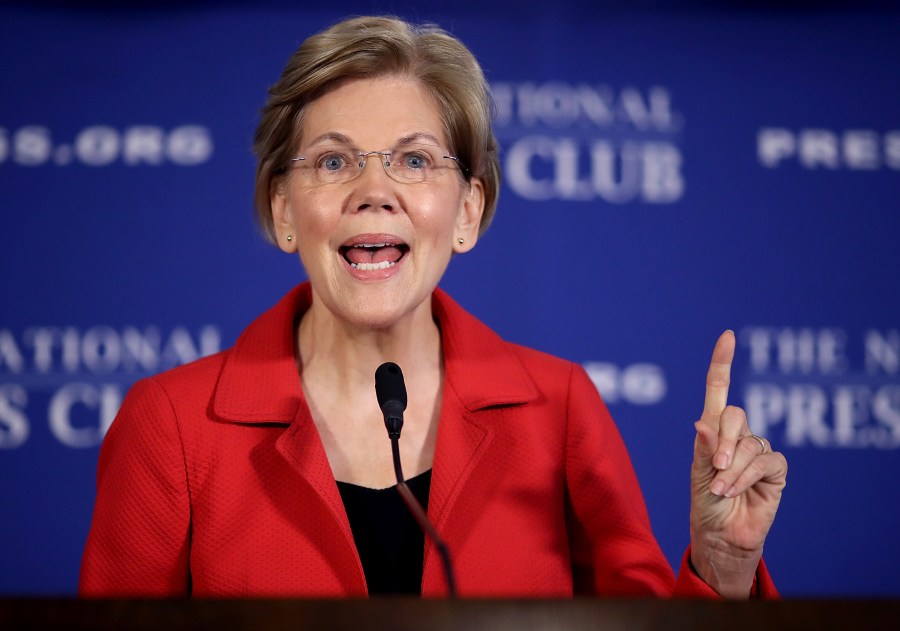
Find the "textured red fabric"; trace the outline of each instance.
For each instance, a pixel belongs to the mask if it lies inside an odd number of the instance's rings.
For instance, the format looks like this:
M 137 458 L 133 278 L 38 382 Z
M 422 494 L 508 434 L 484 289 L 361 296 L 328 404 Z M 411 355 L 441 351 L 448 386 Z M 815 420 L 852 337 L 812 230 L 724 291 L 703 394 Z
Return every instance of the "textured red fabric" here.
M 82 561 L 81 596 L 365 596 L 365 580 L 338 490 L 303 394 L 293 352 L 293 322 L 311 303 L 310 286 L 302 284 L 249 326 L 232 349 L 141 381 L 131 389 L 101 448 L 94 518 Z M 441 327 L 446 374 L 428 512 L 453 554 L 461 596 L 545 597 L 578 594 L 716 597 L 684 563 L 677 582 L 651 531 L 644 503 L 626 449 L 597 391 L 579 365 L 505 342 L 437 289 L 433 298 L 433 312 Z M 423 596 L 438 596 L 446 593 L 439 556 L 428 543 L 424 559 Z M 761 596 L 776 595 L 763 565 L 757 587 Z

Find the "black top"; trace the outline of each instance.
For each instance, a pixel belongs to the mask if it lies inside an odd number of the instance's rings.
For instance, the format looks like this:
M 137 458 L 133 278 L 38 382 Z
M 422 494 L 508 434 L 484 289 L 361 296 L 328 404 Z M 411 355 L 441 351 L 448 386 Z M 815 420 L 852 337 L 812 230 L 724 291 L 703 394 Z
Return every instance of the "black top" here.
M 409 511 L 395 485 L 384 489 L 373 489 L 338 481 L 338 486 L 349 521 L 357 550 L 361 559 L 369 594 L 420 594 L 423 569 L 424 547 L 424 534 Z M 431 469 L 406 481 L 410 489 L 423 508 L 427 510 L 431 478 Z

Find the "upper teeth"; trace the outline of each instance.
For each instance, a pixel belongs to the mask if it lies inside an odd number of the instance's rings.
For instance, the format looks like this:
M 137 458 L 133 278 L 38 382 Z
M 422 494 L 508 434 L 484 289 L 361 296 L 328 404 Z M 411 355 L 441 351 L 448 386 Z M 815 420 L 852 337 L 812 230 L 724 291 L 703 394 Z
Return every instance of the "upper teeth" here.
M 388 261 L 384 261 L 380 263 L 351 263 L 350 266 L 360 270 L 366 271 L 370 271 L 387 269 L 395 265 L 395 262 Z
M 375 248 L 386 247 L 389 245 L 386 243 L 377 243 L 373 244 L 357 244 L 352 247 L 363 248 Z

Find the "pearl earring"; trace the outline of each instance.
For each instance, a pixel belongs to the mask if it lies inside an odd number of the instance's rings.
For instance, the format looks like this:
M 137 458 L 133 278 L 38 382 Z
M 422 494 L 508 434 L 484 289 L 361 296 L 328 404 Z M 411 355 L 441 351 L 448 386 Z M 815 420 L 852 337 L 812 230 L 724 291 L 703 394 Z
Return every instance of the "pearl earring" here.
M 292 242 L 293 238 L 293 235 L 287 235 L 286 239 L 288 242 Z
M 460 245 L 464 244 L 464 239 L 462 238 L 458 238 L 458 242 Z

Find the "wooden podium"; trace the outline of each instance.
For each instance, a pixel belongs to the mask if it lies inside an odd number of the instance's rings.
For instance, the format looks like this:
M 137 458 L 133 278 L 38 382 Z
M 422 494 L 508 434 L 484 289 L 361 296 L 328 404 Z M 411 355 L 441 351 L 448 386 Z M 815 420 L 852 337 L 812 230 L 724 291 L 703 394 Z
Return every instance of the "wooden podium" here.
M 425 600 L 410 598 L 387 598 L 346 600 L 102 600 L 15 598 L 0 600 L 0 628 L 4 630 L 53 629 L 96 630 L 141 629 L 165 631 L 246 629 L 251 630 L 414 630 L 553 630 L 718 629 L 763 631 L 773 629 L 900 629 L 900 600 L 821 600 L 726 602 L 678 600 L 611 600 L 589 599 L 559 600 Z

